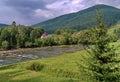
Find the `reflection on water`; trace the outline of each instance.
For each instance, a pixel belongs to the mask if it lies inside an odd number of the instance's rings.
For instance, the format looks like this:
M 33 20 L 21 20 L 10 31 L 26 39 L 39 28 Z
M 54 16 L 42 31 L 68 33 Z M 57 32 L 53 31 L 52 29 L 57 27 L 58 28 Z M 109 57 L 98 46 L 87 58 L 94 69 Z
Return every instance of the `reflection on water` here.
M 51 47 L 38 49 L 28 50 L 25 51 L 16 55 L 12 54 L 13 55 L 8 55 L 1 58 L 0 59 L 0 65 L 3 65 L 15 63 L 24 61 L 37 59 L 42 58 L 46 58 L 56 56 L 64 53 L 76 51 L 81 49 L 80 48 L 78 45 L 71 45 L 71 46 L 57 47 Z

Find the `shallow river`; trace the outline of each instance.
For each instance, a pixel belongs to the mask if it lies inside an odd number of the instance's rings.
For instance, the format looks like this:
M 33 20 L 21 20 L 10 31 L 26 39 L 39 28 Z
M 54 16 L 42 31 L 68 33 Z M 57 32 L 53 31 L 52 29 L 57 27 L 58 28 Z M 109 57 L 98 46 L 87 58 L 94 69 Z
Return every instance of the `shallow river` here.
M 5 56 L 0 57 L 0 66 L 3 65 L 5 65 L 19 62 L 31 60 L 42 58 L 46 58 L 55 56 L 65 53 L 70 52 L 77 51 L 81 49 L 80 46 L 76 45 L 72 45 L 68 46 L 66 46 L 62 47 L 64 46 L 53 47 L 41 48 L 37 49 L 39 48 L 36 49 L 26 50 L 21 53 L 5 53 Z M 2 55 L 1 53 L 0 55 Z

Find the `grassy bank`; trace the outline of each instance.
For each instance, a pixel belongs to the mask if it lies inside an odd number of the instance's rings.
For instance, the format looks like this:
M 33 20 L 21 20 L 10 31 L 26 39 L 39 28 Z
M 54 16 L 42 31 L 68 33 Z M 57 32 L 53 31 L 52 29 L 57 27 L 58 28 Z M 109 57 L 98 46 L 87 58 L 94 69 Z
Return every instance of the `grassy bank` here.
M 88 61 L 89 59 L 89 54 L 84 50 L 82 50 L 80 51 L 70 53 L 66 53 L 55 57 L 42 59 L 29 61 L 15 64 L 10 65 L 6 66 L 0 67 L 0 82 L 95 82 L 94 79 L 89 77 L 89 76 L 83 74 L 85 73 L 81 70 L 79 70 L 83 68 L 78 66 L 81 65 L 87 66 L 85 62 L 83 61 Z M 115 44 L 118 48 L 120 43 L 116 42 L 118 43 L 112 43 L 111 45 Z M 118 53 L 120 49 L 119 48 Z
M 84 51 L 77 51 L 79 52 L 67 53 L 56 57 L 43 59 L 30 61 L 26 62 L 18 63 L 19 64 L 14 64 L 6 66 L 0 67 L 0 82 L 77 82 L 81 81 L 83 82 L 84 76 L 80 73 L 77 63 L 81 61 L 83 55 L 87 57 L 86 52 Z M 39 71 L 35 70 L 31 70 L 27 68 L 30 67 L 33 63 L 38 64 L 38 63 L 42 66 L 44 66 Z

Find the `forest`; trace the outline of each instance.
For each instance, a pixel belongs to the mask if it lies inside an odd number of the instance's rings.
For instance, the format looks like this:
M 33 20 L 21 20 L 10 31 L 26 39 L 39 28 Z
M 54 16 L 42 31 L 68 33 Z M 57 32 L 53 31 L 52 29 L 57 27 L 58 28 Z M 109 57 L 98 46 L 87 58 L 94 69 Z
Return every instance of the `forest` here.
M 40 28 L 42 27 L 37 28 L 29 27 L 31 26 L 16 25 L 16 23 L 14 20 L 13 23 L 11 25 L 4 28 L 0 28 L 0 48 L 4 50 L 12 49 L 23 48 L 28 48 L 41 47 L 48 46 L 65 45 L 82 44 L 87 44 L 91 43 L 92 45 L 93 41 L 93 33 L 89 30 L 91 29 L 87 29 L 79 32 L 79 31 L 71 29 L 60 29 L 56 30 L 53 34 L 47 34 L 47 36 L 43 38 L 41 38 L 42 34 L 46 33 L 45 32 L 44 29 Z M 115 34 L 110 34 L 110 37 L 112 37 L 111 41 L 116 41 L 118 37 L 119 34 L 118 33 L 119 30 L 114 33 Z

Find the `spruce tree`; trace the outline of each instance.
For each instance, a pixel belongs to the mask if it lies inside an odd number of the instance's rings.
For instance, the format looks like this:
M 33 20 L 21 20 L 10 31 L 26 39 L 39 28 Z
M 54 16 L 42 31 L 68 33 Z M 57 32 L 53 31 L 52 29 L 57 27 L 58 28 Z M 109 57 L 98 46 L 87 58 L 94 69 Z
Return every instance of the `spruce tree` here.
M 104 24 L 102 21 L 102 15 L 100 11 L 98 9 L 96 17 L 97 21 L 97 24 L 92 30 L 93 33 L 95 38 L 94 39 L 94 45 L 91 50 L 91 53 L 90 53 L 92 56 L 93 62 L 91 62 L 90 67 L 89 65 L 91 72 L 92 70 L 93 75 L 96 79 L 99 82 L 120 82 L 120 61 L 118 57 L 118 54 L 116 53 L 116 49 L 114 48 L 115 47 L 110 45 L 110 40 L 111 42 L 109 35 L 107 33 L 108 29 Z

